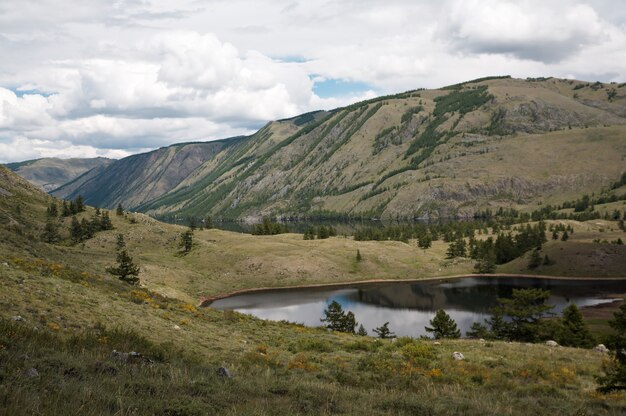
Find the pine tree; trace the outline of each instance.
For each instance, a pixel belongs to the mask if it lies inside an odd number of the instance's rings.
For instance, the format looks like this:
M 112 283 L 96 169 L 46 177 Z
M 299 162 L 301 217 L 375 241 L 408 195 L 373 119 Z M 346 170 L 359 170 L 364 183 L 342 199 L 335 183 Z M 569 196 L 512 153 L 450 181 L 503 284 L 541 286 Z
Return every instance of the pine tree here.
M 367 331 L 362 324 L 360 324 L 357 332 L 356 333 L 357 335 L 362 336 L 366 336 L 368 335 Z
M 483 339 L 490 338 L 490 332 L 486 325 L 478 322 L 475 322 L 471 324 L 470 330 L 466 331 L 466 337 L 478 339 L 482 338 Z
M 568 346 L 590 348 L 595 344 L 595 340 L 588 328 L 578 307 L 575 304 L 571 304 L 563 310 L 563 314 L 561 320 L 562 329 L 557 337 L 560 345 Z
M 432 245 L 432 237 L 430 233 L 429 232 L 425 232 L 418 235 L 418 247 L 419 247 L 423 249 L 427 249 L 431 247 Z
M 494 272 L 496 268 L 496 257 L 493 248 L 492 248 L 485 252 L 475 265 L 474 268 L 477 273 L 490 274 Z
M 89 222 L 84 218 L 82 218 L 80 224 L 81 229 L 82 233 L 81 241 L 83 241 L 92 238 L 97 230 L 95 227 L 93 222 Z
M 84 200 L 82 196 L 83 195 L 79 195 L 75 198 L 74 202 L 76 209 L 76 213 L 79 213 L 85 211 L 85 207 Z
M 450 245 L 447 251 L 447 258 L 463 257 L 467 256 L 466 255 L 466 241 L 462 238 L 458 238 L 450 243 Z
M 188 220 L 188 225 L 191 231 L 195 231 L 196 227 L 196 221 L 195 217 L 190 217 Z
M 359 262 L 363 261 L 362 260 L 362 257 L 360 252 L 361 251 L 357 249 L 356 257 L 356 261 Z
M 111 230 L 114 228 L 108 213 L 107 211 L 104 211 L 100 219 L 100 229 L 103 230 Z
M 134 263 L 132 258 L 124 248 L 118 252 L 117 257 L 117 267 L 110 267 L 106 269 L 108 273 L 117 276 L 121 280 L 125 282 L 133 285 L 138 283 L 139 281 L 138 275 L 141 269 L 136 265 Z
M 41 235 L 41 240 L 47 243 L 51 244 L 55 244 L 60 241 L 60 235 L 58 230 L 58 226 L 55 220 L 50 217 L 46 222 L 44 229 Z
M 435 317 L 430 321 L 431 327 L 425 327 L 426 332 L 433 333 L 434 339 L 449 338 L 460 338 L 461 334 L 460 330 L 458 328 L 456 323 L 443 309 L 439 309 L 436 313 Z
M 597 389 L 604 393 L 619 390 L 623 391 L 626 390 L 626 298 L 619 310 L 615 312 L 613 320 L 609 321 L 609 325 L 614 329 L 615 333 L 611 338 L 610 346 L 614 352 L 611 361 L 605 364 L 604 369 L 606 375 L 598 379 L 601 386 Z
M 124 249 L 126 246 L 125 240 L 123 234 L 122 235 L 121 233 L 116 236 L 116 251 L 120 251 Z
M 336 301 L 332 301 L 324 311 L 324 318 L 319 319 L 322 322 L 326 322 L 326 328 L 330 329 L 334 331 L 351 333 L 355 332 L 356 323 L 354 314 L 349 311 L 344 313 L 343 307 Z
M 377 334 L 379 338 L 384 339 L 388 339 L 395 338 L 396 336 L 389 328 L 389 322 L 386 322 L 381 326 L 374 329 L 373 328 L 373 332 Z
M 71 212 L 69 207 L 67 201 L 63 200 L 62 205 L 62 215 L 63 217 L 67 217 L 71 215 Z
M 536 249 L 532 251 L 530 260 L 529 261 L 528 265 L 528 269 L 534 269 L 541 265 L 542 261 L 542 260 L 539 249 Z
M 120 203 L 118 203 L 116 211 L 116 215 L 118 216 L 122 216 L 124 214 L 124 210 L 122 204 Z
M 56 218 L 58 215 L 58 208 L 56 202 L 52 201 L 47 209 L 47 213 L 48 217 Z
M 212 218 L 210 215 L 207 215 L 205 219 L 205 227 L 207 230 L 210 229 L 214 228 L 214 226 Z
M 569 238 L 569 236 L 568 231 L 565 231 L 562 236 L 561 239 L 561 241 L 565 241 L 564 242 L 568 240 Z
M 554 307 L 545 303 L 551 294 L 548 290 L 538 289 L 513 289 L 511 298 L 498 298 L 498 306 L 493 310 L 494 316 L 499 316 L 499 323 L 501 327 L 496 329 L 492 326 L 492 330 L 496 335 L 505 337 L 513 341 L 528 342 L 532 342 L 536 341 L 539 328 L 538 322 Z M 506 316 L 508 320 L 503 320 Z
M 76 217 L 77 216 L 72 216 L 72 218 L 70 228 L 70 237 L 72 241 L 72 242 L 77 243 L 83 241 L 83 231 L 81 225 L 81 224 Z
M 190 229 L 181 234 L 181 237 L 180 246 L 182 249 L 183 253 L 188 253 L 192 250 L 193 244 L 193 231 L 194 230 Z

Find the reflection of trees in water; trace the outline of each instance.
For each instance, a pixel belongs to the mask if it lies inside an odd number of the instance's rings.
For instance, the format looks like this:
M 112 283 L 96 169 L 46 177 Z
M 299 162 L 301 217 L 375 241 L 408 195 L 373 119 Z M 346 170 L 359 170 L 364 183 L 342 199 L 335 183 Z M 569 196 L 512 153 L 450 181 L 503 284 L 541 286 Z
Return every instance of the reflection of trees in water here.
M 576 299 L 600 296 L 615 293 L 623 293 L 626 289 L 626 281 L 574 281 L 519 278 L 489 278 L 475 279 L 471 278 L 445 282 L 404 283 L 398 283 L 361 288 L 354 292 L 349 296 L 352 300 L 385 307 L 423 310 L 454 309 L 482 312 L 487 312 L 496 305 L 498 297 L 510 297 L 514 288 L 539 288 L 551 291 L 550 303 L 557 305 L 565 305 Z

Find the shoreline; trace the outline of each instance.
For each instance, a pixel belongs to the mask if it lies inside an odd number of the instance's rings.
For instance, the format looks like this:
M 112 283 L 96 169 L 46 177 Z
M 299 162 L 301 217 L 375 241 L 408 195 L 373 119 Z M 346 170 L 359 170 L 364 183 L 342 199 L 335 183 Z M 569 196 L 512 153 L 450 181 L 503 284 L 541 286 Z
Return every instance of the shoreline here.
M 523 274 L 510 274 L 503 273 L 499 274 L 467 274 L 433 277 L 428 277 L 421 279 L 375 279 L 345 282 L 329 283 L 309 284 L 289 286 L 265 287 L 242 289 L 212 296 L 200 297 L 198 307 L 209 307 L 212 302 L 234 296 L 253 293 L 276 291 L 283 291 L 308 288 L 313 289 L 338 288 L 352 286 L 360 286 L 390 283 L 411 283 L 468 278 L 529 278 L 559 280 L 613 280 L 617 281 L 622 280 L 626 280 L 626 277 L 576 277 Z

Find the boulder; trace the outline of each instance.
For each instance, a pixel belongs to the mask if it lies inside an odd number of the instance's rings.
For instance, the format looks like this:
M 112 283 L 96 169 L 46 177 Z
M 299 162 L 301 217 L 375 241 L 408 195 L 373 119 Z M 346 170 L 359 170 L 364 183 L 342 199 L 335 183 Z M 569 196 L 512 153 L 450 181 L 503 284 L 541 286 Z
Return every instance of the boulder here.
M 227 368 L 223 367 L 219 367 L 217 371 L 218 376 L 227 378 L 231 378 L 232 376 L 230 372 Z
M 552 340 L 549 340 L 545 342 L 545 346 L 546 345 L 550 347 L 558 347 L 559 345 L 556 341 Z
M 12 316 L 11 320 L 18 322 L 20 321 L 24 321 L 24 318 L 22 316 L 18 315 L 14 316 Z
M 172 327 L 176 330 L 180 330 L 181 328 L 179 327 L 181 326 L 175 325 Z
M 600 353 L 605 353 L 603 354 L 609 353 L 609 349 L 603 344 L 599 344 L 593 348 L 593 350 Z
M 24 374 L 28 377 L 32 378 L 39 377 L 39 373 L 38 373 L 37 369 L 33 368 L 28 368 L 30 369 L 25 370 Z
M 452 358 L 455 360 L 465 360 L 465 358 L 463 354 L 455 351 L 455 352 L 452 353 Z

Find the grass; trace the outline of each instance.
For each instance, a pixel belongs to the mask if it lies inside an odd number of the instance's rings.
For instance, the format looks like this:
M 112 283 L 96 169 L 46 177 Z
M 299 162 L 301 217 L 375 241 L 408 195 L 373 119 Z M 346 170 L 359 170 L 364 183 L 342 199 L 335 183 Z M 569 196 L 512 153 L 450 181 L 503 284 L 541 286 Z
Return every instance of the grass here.
M 454 274 L 471 269 L 473 261 L 444 259 L 447 244 L 439 242 L 425 252 L 414 245 L 394 242 L 356 242 L 348 238 L 304 241 L 300 235 L 250 236 L 216 230 L 196 231 L 196 245 L 186 257 L 178 254 L 177 243 L 182 227 L 159 223 L 144 216 L 112 217 L 116 230 L 99 233 L 82 246 L 52 246 L 36 241 L 44 222 L 47 197 L 0 168 L 0 187 L 12 195 L 0 198 L 0 413 L 13 415 L 104 414 L 128 415 L 281 414 L 464 414 L 468 415 L 559 414 L 622 415 L 626 402 L 623 395 L 597 395 L 595 377 L 600 374 L 603 356 L 590 350 L 467 340 L 424 341 L 405 338 L 383 341 L 285 323 L 264 321 L 230 311 L 222 312 L 196 306 L 199 297 L 248 287 L 385 278 Z M 104 273 L 104 267 L 114 263 L 115 234 L 124 233 L 129 250 L 142 266 L 142 287 L 131 287 Z M 151 361 L 121 362 L 111 351 L 138 352 Z M 234 375 L 225 379 L 216 373 L 222 365 Z M 467 359 L 460 363 L 451 358 L 454 351 L 462 352 Z M 355 268 L 356 247 L 364 259 Z M 578 229 L 566 244 L 576 244 Z

